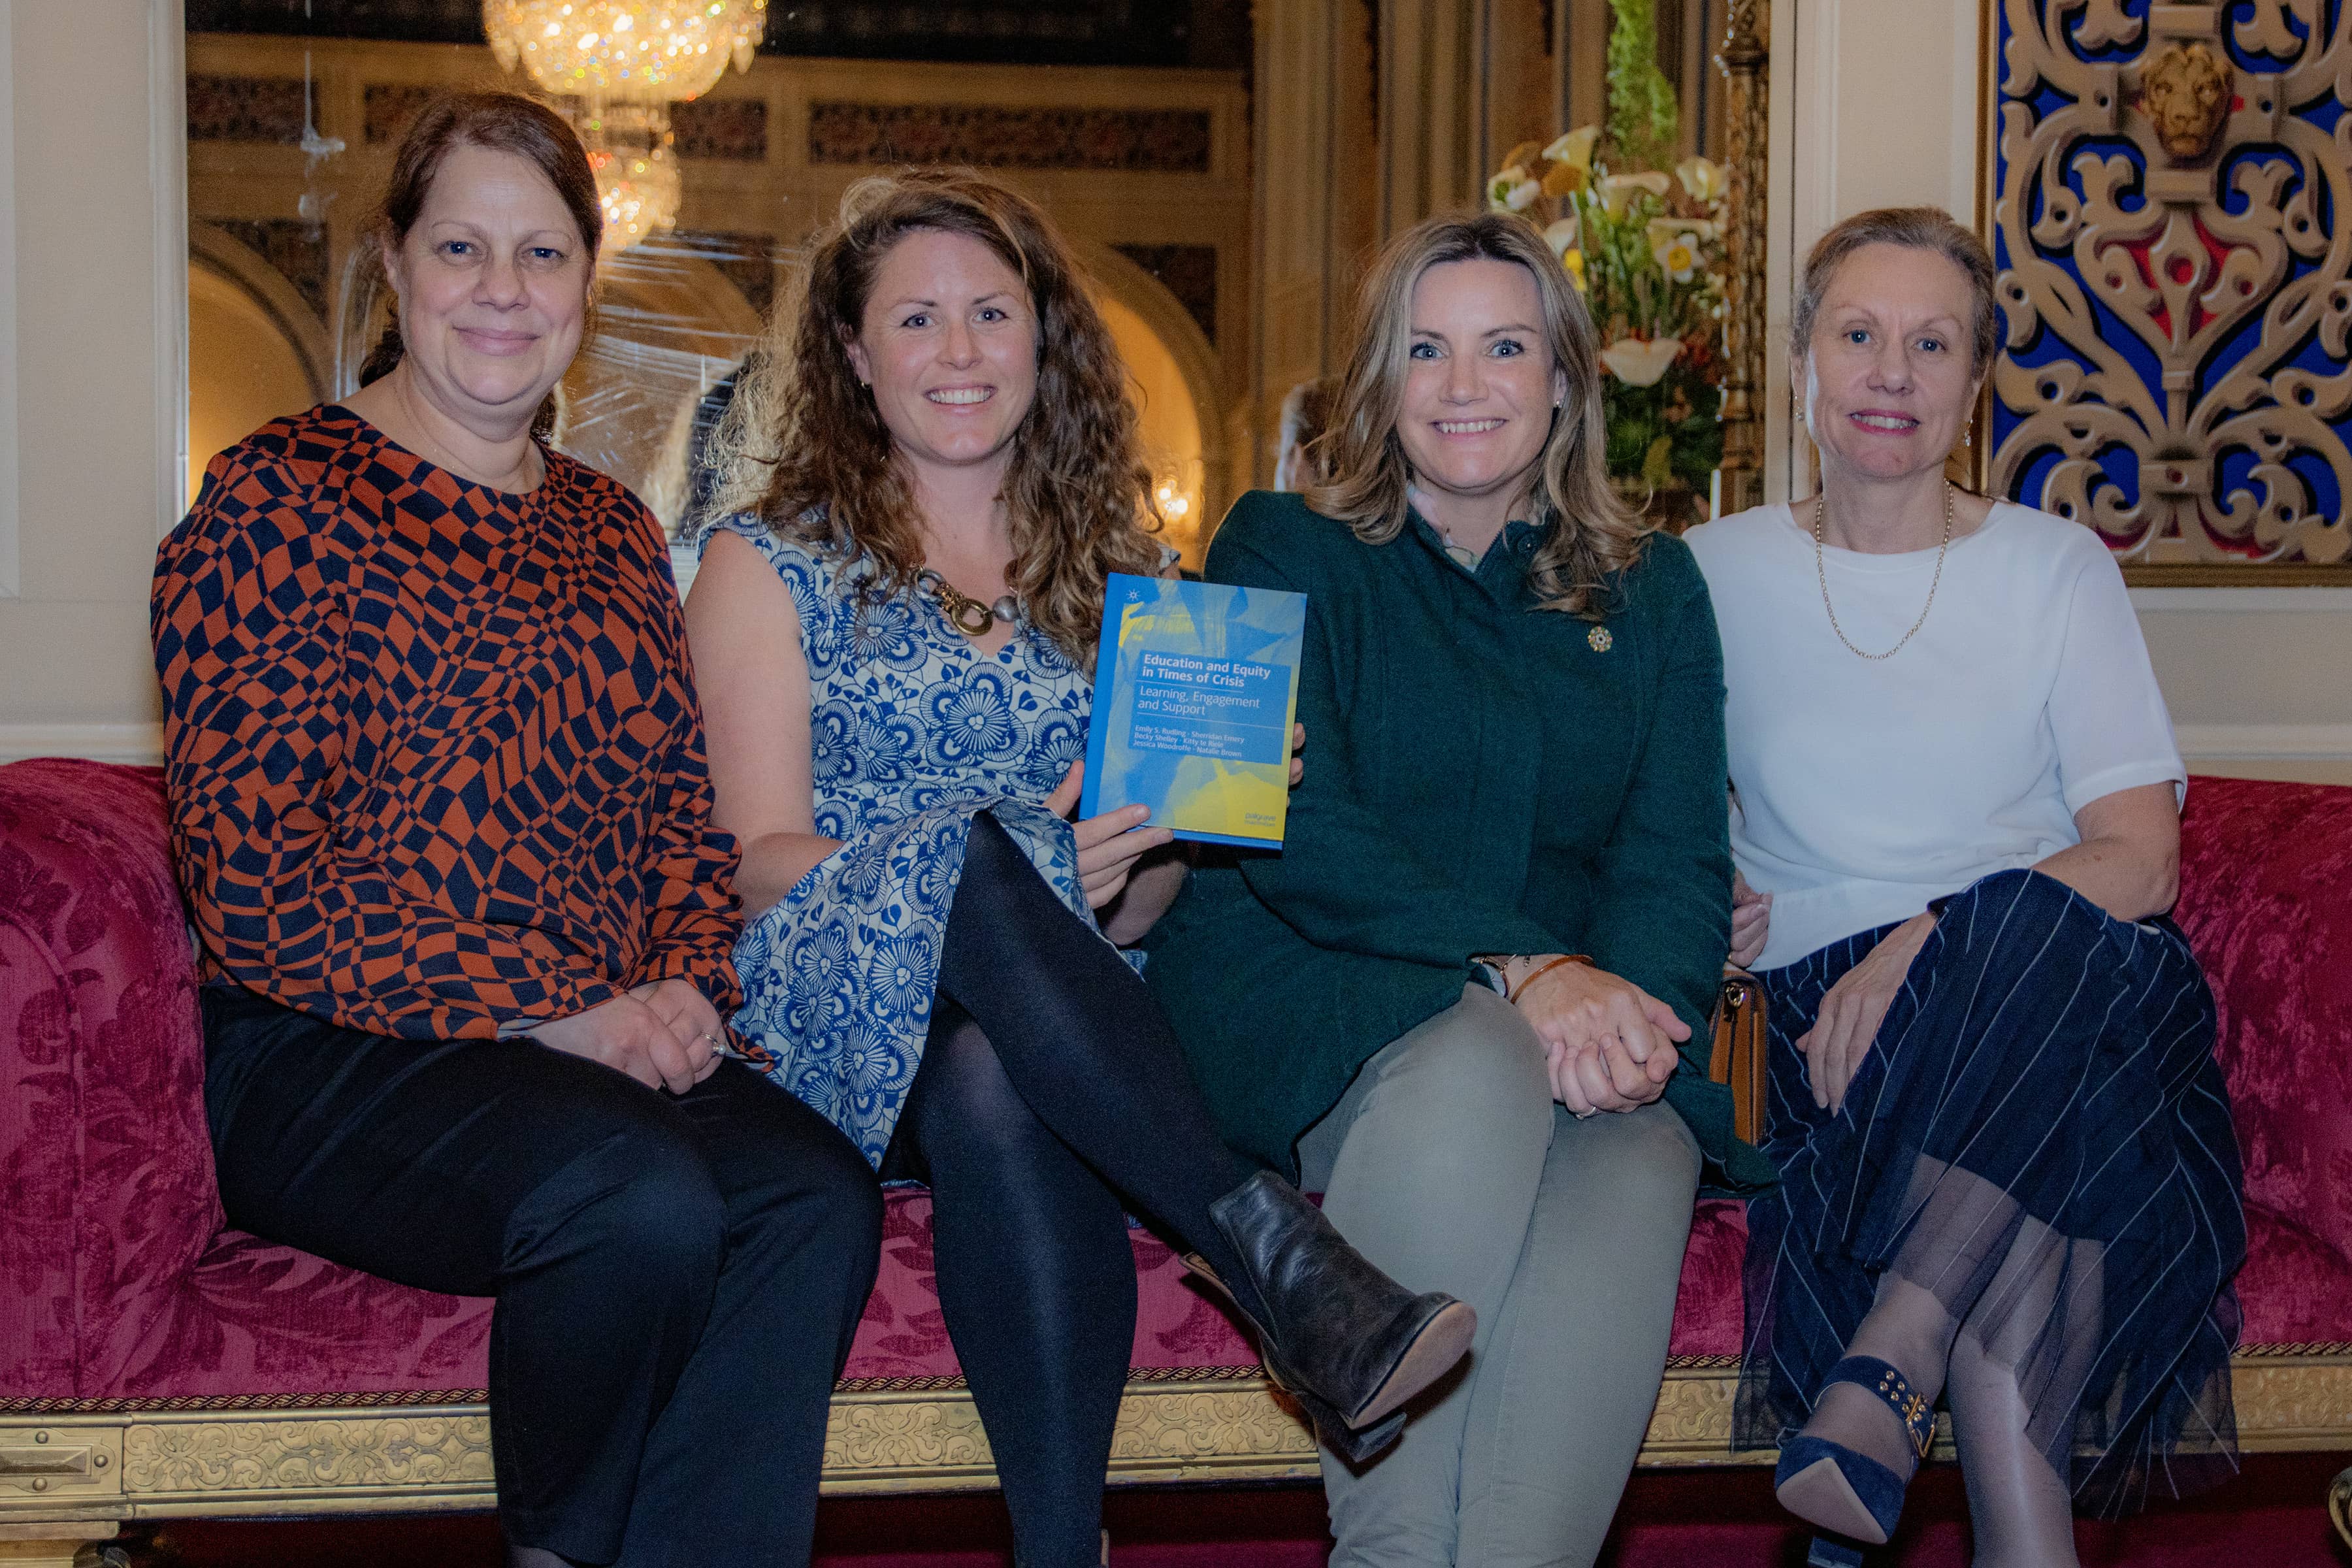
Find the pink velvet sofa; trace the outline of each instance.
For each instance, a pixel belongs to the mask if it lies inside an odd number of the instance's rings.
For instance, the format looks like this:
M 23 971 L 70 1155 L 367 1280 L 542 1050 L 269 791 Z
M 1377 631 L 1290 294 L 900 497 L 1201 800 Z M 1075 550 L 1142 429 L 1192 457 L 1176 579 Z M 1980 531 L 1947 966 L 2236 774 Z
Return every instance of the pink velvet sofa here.
M 0 1556 L 46 1540 L 57 1563 L 133 1518 L 486 1507 L 492 1500 L 483 1368 L 489 1303 L 401 1289 L 224 1227 L 203 1121 L 199 1043 L 189 935 L 167 862 L 163 800 L 154 771 L 41 759 L 0 768 Z M 2236 1372 L 2238 1419 L 2249 1450 L 2352 1447 L 2352 789 L 2208 779 L 2190 789 L 2180 917 L 2213 978 L 2247 1172 L 2251 1254 L 2240 1283 L 2246 1328 Z M 1141 1307 L 1110 1479 L 1119 1481 L 1311 1477 L 1316 1458 L 1306 1431 L 1266 1386 L 1243 1340 L 1156 1240 L 1137 1234 Z M 832 1411 L 825 1484 L 834 1491 L 936 1490 L 992 1485 L 989 1451 L 944 1331 L 929 1270 L 929 1199 L 914 1192 L 890 1201 L 880 1278 Z M 1740 1205 L 1703 1203 L 1685 1261 L 1668 1370 L 1643 1454 L 1645 1465 L 1726 1464 L 1739 1328 Z

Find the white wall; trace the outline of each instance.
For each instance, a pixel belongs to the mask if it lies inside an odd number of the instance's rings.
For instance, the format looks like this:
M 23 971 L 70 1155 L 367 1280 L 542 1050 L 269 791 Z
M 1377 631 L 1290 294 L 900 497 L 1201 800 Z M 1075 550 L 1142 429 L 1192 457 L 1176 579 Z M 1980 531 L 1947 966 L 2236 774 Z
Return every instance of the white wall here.
M 9 113 L 0 127 L 0 210 L 13 225 L 13 241 L 0 267 L 0 384 L 14 377 L 14 402 L 0 389 L 0 563 L 13 554 L 15 571 L 0 583 L 0 759 L 52 752 L 133 760 L 153 755 L 157 706 L 146 623 L 146 597 L 157 542 L 179 509 L 181 316 L 186 300 L 180 8 L 169 0 L 0 0 L 6 42 L 0 77 Z M 13 552 L 5 521 L 14 494 Z
M 1796 266 L 1810 244 L 1835 220 L 1872 206 L 1937 203 L 1967 223 L 1977 211 L 1981 142 L 1979 98 L 1987 0 L 1780 0 L 1773 5 L 1769 96 L 1771 181 L 1766 495 L 1785 500 L 1809 460 L 1790 411 L 1786 340 Z M 2189 765 L 2200 772 L 2352 783 L 2352 587 L 2137 589 L 2133 595 Z
M 16 263 L 14 166 L 14 98 L 11 80 L 15 0 L 0 0 L 0 604 L 16 597 L 19 585 L 16 309 Z

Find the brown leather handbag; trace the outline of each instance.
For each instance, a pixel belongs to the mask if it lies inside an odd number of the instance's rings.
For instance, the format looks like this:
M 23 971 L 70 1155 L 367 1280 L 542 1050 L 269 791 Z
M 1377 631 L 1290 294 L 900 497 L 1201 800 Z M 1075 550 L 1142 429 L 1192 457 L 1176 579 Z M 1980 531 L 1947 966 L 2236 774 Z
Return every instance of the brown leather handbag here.
M 1713 1039 L 1709 1072 L 1712 1082 L 1729 1085 L 1733 1092 L 1736 1136 L 1753 1146 L 1762 1144 L 1767 1098 L 1767 1000 L 1753 974 L 1727 964 L 1712 1023 Z

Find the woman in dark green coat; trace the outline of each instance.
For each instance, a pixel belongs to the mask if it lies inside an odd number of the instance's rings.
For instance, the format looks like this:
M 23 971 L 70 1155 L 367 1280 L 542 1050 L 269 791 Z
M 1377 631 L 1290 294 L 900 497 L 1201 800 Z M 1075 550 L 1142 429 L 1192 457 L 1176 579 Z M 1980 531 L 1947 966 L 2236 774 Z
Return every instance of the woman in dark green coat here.
M 1367 279 L 1362 328 L 1321 453 L 1332 480 L 1298 497 L 1253 492 L 1234 508 L 1207 557 L 1212 580 L 1305 592 L 1309 606 L 1297 707 L 1317 756 L 1291 803 L 1284 848 L 1204 865 L 1150 937 L 1149 975 L 1230 1142 L 1315 1191 L 1364 1253 L 1413 1289 L 1446 1289 L 1476 1306 L 1480 1326 L 1468 1374 L 1425 1394 L 1400 1446 L 1361 1470 L 1324 1457 L 1339 1563 L 1588 1563 L 1600 1547 L 1657 1391 L 1695 1191 L 1702 1179 L 1735 1190 L 1769 1184 L 1770 1168 L 1732 1136 L 1728 1091 L 1707 1082 L 1702 1040 L 1728 942 L 1730 893 L 1721 658 L 1706 588 L 1686 548 L 1629 518 L 1606 486 L 1596 353 L 1582 301 L 1542 239 L 1519 218 L 1433 218 L 1391 242 Z

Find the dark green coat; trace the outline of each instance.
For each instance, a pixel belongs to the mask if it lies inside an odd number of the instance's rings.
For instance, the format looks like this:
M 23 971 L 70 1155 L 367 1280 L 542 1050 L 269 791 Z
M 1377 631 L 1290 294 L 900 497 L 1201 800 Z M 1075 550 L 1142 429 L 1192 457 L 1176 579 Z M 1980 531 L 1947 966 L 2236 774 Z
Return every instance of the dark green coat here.
M 1283 850 L 1210 855 L 1148 939 L 1150 984 L 1171 1016 L 1225 1138 L 1247 1155 L 1295 1175 L 1295 1141 L 1335 1103 L 1363 1063 L 1391 1041 L 1458 1001 L 1473 953 L 1580 952 L 1669 1004 L 1694 1031 L 1667 1095 L 1706 1155 L 1709 1184 L 1748 1191 L 1774 1179 L 1762 1156 L 1733 1138 L 1730 1091 L 1706 1080 L 1707 1024 L 1728 943 L 1730 885 L 1721 651 L 1706 587 L 1686 546 L 1660 535 L 1618 582 L 1605 623 L 1533 609 L 1523 574 L 1539 531 L 1515 521 L 1472 575 L 1453 563 L 1418 516 L 1389 545 L 1370 547 L 1291 495 L 1255 491 L 1240 500 L 1215 537 L 1205 573 L 1212 581 L 1302 591 L 1309 599 L 1297 712 L 1308 731 L 1305 782 L 1292 793 Z

